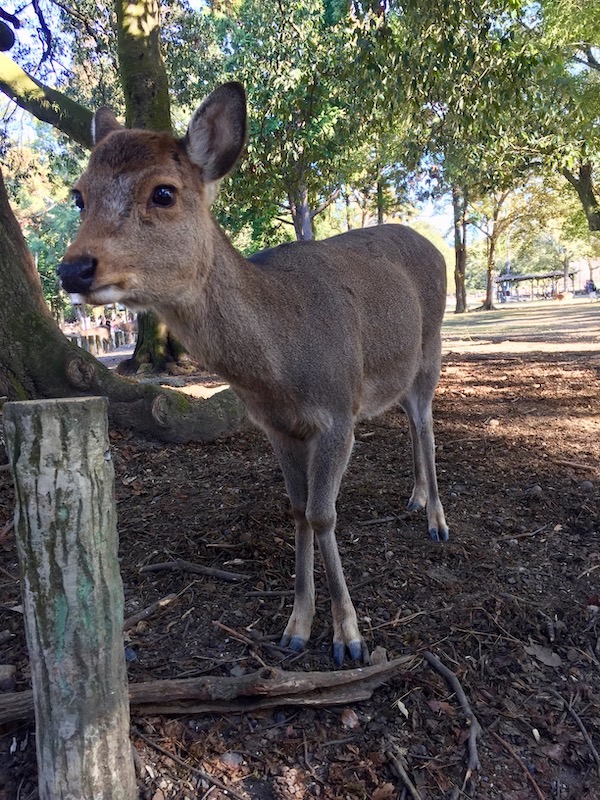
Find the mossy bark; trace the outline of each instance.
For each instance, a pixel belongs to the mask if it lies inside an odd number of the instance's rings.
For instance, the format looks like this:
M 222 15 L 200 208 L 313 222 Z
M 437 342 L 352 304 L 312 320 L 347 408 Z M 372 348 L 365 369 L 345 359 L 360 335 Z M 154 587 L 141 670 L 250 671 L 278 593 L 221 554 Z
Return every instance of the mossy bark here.
M 117 17 L 120 72 L 126 104 L 126 119 L 128 127 L 145 128 L 155 130 L 172 131 L 167 77 L 160 47 L 160 9 L 157 0 L 116 0 L 115 5 Z
M 92 112 L 58 91 L 46 86 L 26 72 L 4 53 L 0 53 L 0 90 L 13 100 L 23 109 L 29 112 L 41 121 L 48 122 L 76 142 L 87 148 L 92 147 L 92 136 L 91 132 Z
M 118 377 L 102 365 L 92 356 L 69 341 L 58 328 L 43 299 L 39 277 L 32 258 L 10 206 L 0 173 L 0 329 L 0 395 L 13 400 L 99 395 L 109 397 L 109 415 L 113 424 L 153 435 L 161 440 L 175 442 L 214 440 L 219 435 L 236 427 L 243 417 L 243 406 L 230 390 L 221 392 L 204 401 L 197 401 L 176 392 Z

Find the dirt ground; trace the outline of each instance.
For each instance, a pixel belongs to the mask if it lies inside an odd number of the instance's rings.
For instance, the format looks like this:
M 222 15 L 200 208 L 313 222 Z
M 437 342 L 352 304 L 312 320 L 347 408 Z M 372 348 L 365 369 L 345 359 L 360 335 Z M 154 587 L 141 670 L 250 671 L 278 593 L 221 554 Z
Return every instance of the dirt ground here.
M 153 800 L 238 797 L 247 800 L 385 800 L 451 798 L 590 800 L 600 799 L 600 410 L 600 303 L 550 304 L 449 318 L 445 326 L 443 371 L 434 407 L 440 493 L 451 529 L 451 541 L 439 545 L 428 540 L 424 515 L 403 513 L 412 485 L 407 423 L 397 409 L 357 426 L 355 450 L 338 501 L 338 540 L 348 582 L 369 649 L 385 648 L 389 657 L 412 656 L 368 701 L 336 707 L 278 707 L 260 712 L 131 716 L 142 799 Z M 317 563 L 317 613 L 308 649 L 298 657 L 276 647 L 291 609 L 293 578 L 293 528 L 280 475 L 264 437 L 250 427 L 211 445 L 168 446 L 112 431 L 127 617 L 174 592 L 177 599 L 126 632 L 130 682 L 209 675 L 239 677 L 268 665 L 290 670 L 330 670 L 331 621 L 322 565 Z M 29 673 L 20 604 L 19 572 L 10 521 L 13 513 L 12 479 L 0 471 L 0 664 L 17 668 L 3 691 L 28 690 Z M 14 722 L 0 727 L 0 800 L 37 799 L 33 731 L 29 722 Z M 479 769 L 467 774 L 469 725 L 455 688 L 422 655 L 432 651 L 456 678 L 482 728 L 478 741 Z M 178 559 L 247 575 L 237 584 L 174 569 L 142 572 L 142 567 Z

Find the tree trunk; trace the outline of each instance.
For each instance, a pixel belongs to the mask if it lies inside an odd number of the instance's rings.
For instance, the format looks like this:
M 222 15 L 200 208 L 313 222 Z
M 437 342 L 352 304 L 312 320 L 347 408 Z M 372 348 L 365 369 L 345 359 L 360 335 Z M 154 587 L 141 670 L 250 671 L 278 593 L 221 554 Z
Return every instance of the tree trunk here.
M 496 268 L 496 263 L 495 259 L 497 239 L 494 222 L 494 228 L 487 238 L 487 259 L 486 282 L 486 297 L 481 307 L 481 310 L 494 310 L 494 275 Z
M 160 6 L 153 0 L 115 0 L 117 18 L 120 73 L 126 105 L 126 123 L 128 127 L 143 128 L 168 131 L 172 130 L 167 77 L 160 47 Z M 177 362 L 183 352 L 183 347 L 170 336 L 166 328 L 153 313 L 140 313 L 138 317 L 138 333 L 132 358 L 121 363 L 119 370 L 122 374 L 134 374 L 142 364 L 150 364 L 155 372 L 165 371 L 169 363 Z
M 377 166 L 377 174 L 378 176 L 376 185 L 377 201 L 377 224 L 379 225 L 383 224 L 385 220 L 384 205 L 384 180 L 381 174 L 381 169 L 379 163 Z
M 455 313 L 465 313 L 467 308 L 465 278 L 466 276 L 466 235 L 467 225 L 466 214 L 467 204 L 466 191 L 462 192 L 456 185 L 452 190 L 455 249 L 455 278 L 456 302 Z
M 121 81 L 123 86 L 126 108 L 126 127 L 145 128 L 160 131 L 172 131 L 168 83 L 160 46 L 160 4 L 153 0 L 115 0 L 117 20 L 118 48 Z
M 347 192 L 344 195 L 347 231 L 352 230 L 353 226 L 351 214 L 351 209 L 350 196 Z
M 577 192 L 584 210 L 588 223 L 589 231 L 600 231 L 600 204 L 595 195 L 593 181 L 593 166 L 592 162 L 588 162 L 579 165 L 577 177 L 567 169 L 563 169 L 563 174 L 575 189 Z
M 566 254 L 563 260 L 563 271 L 564 293 L 571 291 L 572 287 L 569 286 L 569 282 L 570 260 Z
M 0 328 L 0 394 L 12 400 L 93 395 L 107 396 L 110 400 L 109 413 L 114 424 L 151 434 L 164 441 L 211 441 L 224 432 L 236 428 L 243 416 L 243 407 L 231 391 L 219 392 L 207 400 L 198 402 L 179 393 L 119 378 L 103 366 L 89 354 L 72 343 L 62 334 L 44 302 L 38 273 L 9 203 L 2 177 L 0 172 Z
M 35 712 L 39 794 L 41 800 L 67 800 L 74 797 L 101 800 L 135 800 L 138 795 L 129 734 L 129 697 L 122 636 L 124 597 L 119 569 L 113 465 L 110 458 L 105 398 L 14 403 L 5 404 L 4 415 L 8 451 L 17 489 L 16 536 L 22 579 L 25 628 L 30 660 Z
M 289 194 L 289 201 L 297 240 L 314 240 L 314 233 L 312 223 L 312 217 L 308 201 L 308 191 L 305 185 L 301 185 L 298 189 Z

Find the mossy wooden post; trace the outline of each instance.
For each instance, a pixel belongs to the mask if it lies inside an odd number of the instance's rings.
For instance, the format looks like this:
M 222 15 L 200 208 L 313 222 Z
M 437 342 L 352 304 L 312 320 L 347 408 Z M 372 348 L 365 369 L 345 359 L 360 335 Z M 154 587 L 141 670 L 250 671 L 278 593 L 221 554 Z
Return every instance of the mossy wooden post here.
M 129 734 L 129 702 L 122 636 L 123 592 L 117 557 L 117 538 L 113 467 L 109 449 L 106 398 L 96 397 L 7 403 L 4 407 L 4 421 L 9 457 L 17 485 L 16 532 L 22 579 L 22 592 L 35 707 L 39 794 L 41 800 L 133 800 L 138 797 Z

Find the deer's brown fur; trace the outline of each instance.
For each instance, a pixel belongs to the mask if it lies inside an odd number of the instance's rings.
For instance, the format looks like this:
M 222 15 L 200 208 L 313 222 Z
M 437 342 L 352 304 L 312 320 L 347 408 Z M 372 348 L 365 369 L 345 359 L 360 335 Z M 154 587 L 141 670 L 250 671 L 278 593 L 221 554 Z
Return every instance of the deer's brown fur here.
M 81 227 L 59 268 L 65 289 L 83 294 L 90 303 L 116 302 L 157 312 L 197 359 L 225 377 L 246 404 L 250 417 L 266 432 L 281 465 L 296 525 L 296 598 L 282 641 L 299 650 L 309 638 L 314 610 L 313 541 L 316 534 L 325 565 L 332 601 L 335 661 L 341 663 L 347 648 L 353 658 L 368 658 L 348 591 L 335 541 L 336 499 L 353 444 L 355 420 L 381 412 L 395 402 L 407 411 L 412 439 L 415 481 L 409 509 L 426 508 L 431 537 L 445 539 L 449 536 L 436 484 L 431 404 L 440 369 L 440 328 L 445 305 L 445 263 L 438 250 L 420 235 L 403 226 L 391 225 L 351 231 L 324 241 L 290 243 L 262 252 L 247 261 L 234 249 L 210 213 L 209 205 L 219 180 L 232 168 L 245 143 L 245 97 L 240 84 L 226 84 L 215 91 L 196 111 L 183 141 L 166 134 L 122 129 L 108 110 L 100 110 L 95 117 L 96 143 L 88 167 L 75 188 L 84 207 Z

